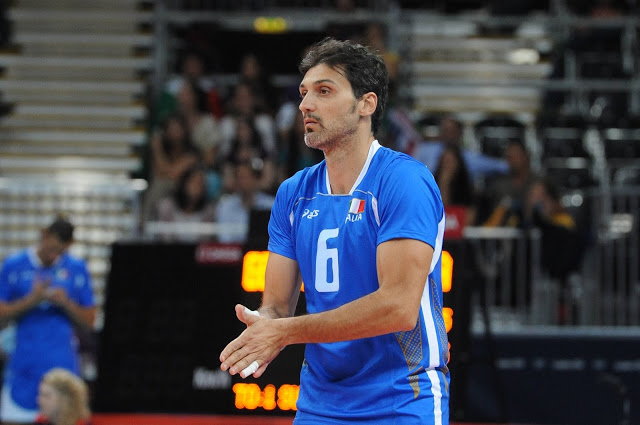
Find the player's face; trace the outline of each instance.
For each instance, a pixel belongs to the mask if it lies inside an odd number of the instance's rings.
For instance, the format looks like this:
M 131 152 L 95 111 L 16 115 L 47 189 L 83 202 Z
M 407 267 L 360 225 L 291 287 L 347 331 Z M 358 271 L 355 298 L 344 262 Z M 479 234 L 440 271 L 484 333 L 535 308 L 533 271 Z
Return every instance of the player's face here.
M 299 106 L 303 116 L 305 132 L 305 142 L 307 146 L 326 151 L 340 145 L 356 133 L 360 118 L 357 108 L 357 100 L 354 96 L 350 82 L 340 71 L 332 68 L 325 64 L 320 64 L 307 71 L 300 85 L 300 93 L 302 100 Z
M 49 385 L 45 383 L 41 383 L 39 387 L 38 395 L 37 400 L 38 405 L 40 414 L 48 418 L 56 418 L 58 411 L 58 406 L 60 403 L 60 395 L 54 388 Z
M 46 231 L 43 231 L 38 253 L 43 265 L 48 266 L 52 265 L 57 259 L 61 255 L 66 251 L 70 244 L 62 242 L 55 234 L 51 234 Z

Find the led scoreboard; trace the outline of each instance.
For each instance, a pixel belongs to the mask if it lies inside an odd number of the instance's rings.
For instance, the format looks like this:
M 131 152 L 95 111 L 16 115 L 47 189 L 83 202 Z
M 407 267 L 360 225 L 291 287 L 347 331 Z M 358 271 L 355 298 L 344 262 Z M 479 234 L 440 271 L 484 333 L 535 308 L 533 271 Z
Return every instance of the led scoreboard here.
M 299 389 L 299 374 L 304 356 L 304 344 L 286 347 L 260 378 L 232 376 L 220 370 L 219 354 L 227 343 L 239 335 L 245 327 L 235 316 L 234 306 L 239 302 L 255 309 L 260 304 L 268 255 L 267 251 L 248 251 L 237 245 L 173 243 L 119 242 L 113 245 L 104 310 L 104 328 L 99 336 L 98 353 L 98 375 L 95 384 L 95 411 L 106 413 L 128 413 L 132 412 L 210 414 L 291 415 L 295 413 Z M 450 291 L 452 283 L 453 258 L 445 251 L 442 260 L 443 290 Z M 447 331 L 451 330 L 453 309 L 443 308 Z M 296 314 L 304 314 L 304 286 Z

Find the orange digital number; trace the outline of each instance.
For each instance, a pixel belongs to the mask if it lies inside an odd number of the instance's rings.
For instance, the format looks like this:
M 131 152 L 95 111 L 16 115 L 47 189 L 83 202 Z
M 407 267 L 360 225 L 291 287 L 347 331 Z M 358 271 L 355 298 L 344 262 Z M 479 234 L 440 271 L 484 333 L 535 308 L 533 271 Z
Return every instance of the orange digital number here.
M 299 392 L 299 385 L 282 385 L 278 390 L 278 406 L 282 411 L 291 410 L 297 410 L 296 403 L 298 398 Z
M 244 291 L 251 292 L 264 291 L 266 266 L 268 261 L 269 251 L 250 251 L 245 254 L 243 261 L 242 276 L 241 284 Z
M 453 314 L 453 310 L 452 309 L 448 307 L 444 307 L 443 310 L 443 315 L 446 329 L 447 333 L 451 330 L 453 322 L 453 317 L 452 319 Z
M 442 251 L 441 264 L 441 275 L 442 289 L 444 293 L 451 291 L 452 287 L 452 279 L 454 262 L 450 253 L 446 251 Z M 449 307 L 443 307 L 442 312 L 447 334 L 452 329 L 453 323 L 453 309 Z M 449 353 L 448 363 L 451 359 L 451 343 L 448 343 Z
M 243 263 L 241 285 L 246 292 L 263 292 L 265 285 L 265 273 L 269 255 L 269 251 L 249 251 L 244 255 Z M 304 283 L 301 287 L 301 292 L 304 292 Z
M 441 273 L 442 289 L 445 293 L 450 291 L 452 286 L 453 263 L 453 259 L 448 251 L 442 251 L 441 262 Z
M 264 392 L 256 383 L 237 383 L 233 385 L 232 389 L 235 394 L 235 407 L 238 409 L 254 410 L 260 408 L 267 410 L 273 410 L 277 408 L 284 411 L 289 410 L 296 410 L 296 404 L 299 392 L 299 385 L 283 385 L 277 389 L 274 385 L 270 384 L 265 387 Z

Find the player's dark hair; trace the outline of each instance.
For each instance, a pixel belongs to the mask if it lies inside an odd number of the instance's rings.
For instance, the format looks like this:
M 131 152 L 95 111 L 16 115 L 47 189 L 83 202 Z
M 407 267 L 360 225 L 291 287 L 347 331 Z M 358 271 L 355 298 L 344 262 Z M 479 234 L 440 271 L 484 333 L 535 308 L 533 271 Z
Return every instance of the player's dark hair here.
M 54 235 L 62 242 L 66 244 L 72 241 L 73 237 L 74 226 L 62 215 L 58 215 L 55 219 L 46 229 L 49 234 Z
M 386 66 L 382 58 L 377 54 L 368 48 L 350 41 L 341 41 L 328 37 L 310 47 L 299 66 L 299 70 L 303 75 L 311 68 L 323 63 L 334 69 L 341 71 L 350 83 L 356 100 L 369 92 L 376 93 L 378 100 L 376 109 L 372 117 L 372 132 L 376 133 L 381 124 L 388 96 L 388 90 L 389 78 Z

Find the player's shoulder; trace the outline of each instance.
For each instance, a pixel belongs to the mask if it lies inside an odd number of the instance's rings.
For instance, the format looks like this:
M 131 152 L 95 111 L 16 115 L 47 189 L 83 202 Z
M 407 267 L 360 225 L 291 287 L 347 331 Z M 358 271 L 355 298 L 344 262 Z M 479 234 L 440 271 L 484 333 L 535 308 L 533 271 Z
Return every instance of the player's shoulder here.
M 84 259 L 75 256 L 67 252 L 61 257 L 62 264 L 67 267 L 78 270 L 82 270 L 86 268 L 86 262 Z
M 28 250 L 24 249 L 13 253 L 7 256 L 2 263 L 2 268 L 8 269 L 22 266 L 24 264 L 29 261 Z
M 380 147 L 378 152 L 379 156 L 379 163 L 378 167 L 384 168 L 385 174 L 391 175 L 395 178 L 409 178 L 419 176 L 432 176 L 426 165 L 407 154 L 385 147 Z
M 278 195 L 291 197 L 302 196 L 306 196 L 316 191 L 324 178 L 325 166 L 324 160 L 319 163 L 309 167 L 300 170 L 283 182 L 278 189 Z

